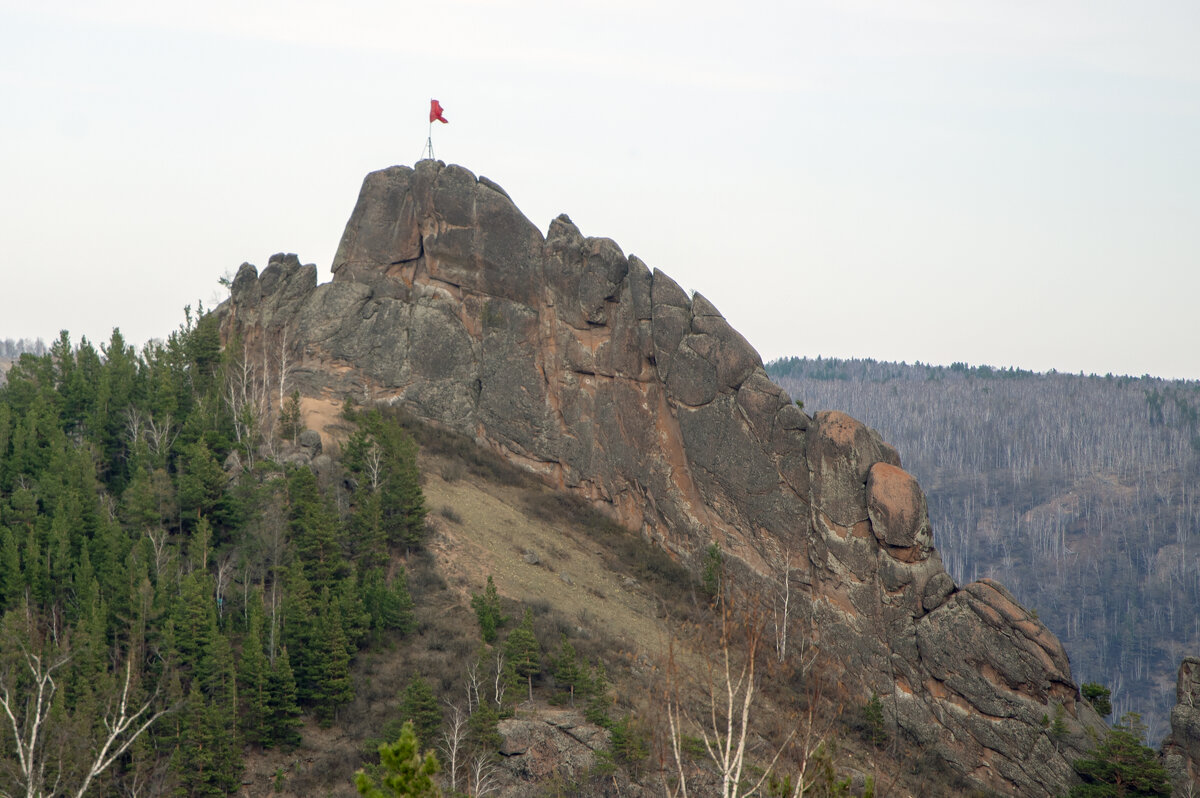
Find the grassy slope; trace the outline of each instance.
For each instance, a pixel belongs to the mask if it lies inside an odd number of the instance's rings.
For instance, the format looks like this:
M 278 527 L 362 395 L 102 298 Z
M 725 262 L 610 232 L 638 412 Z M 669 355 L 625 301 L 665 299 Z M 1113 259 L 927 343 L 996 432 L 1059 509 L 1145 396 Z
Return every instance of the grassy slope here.
M 377 646 L 360 655 L 356 665 L 357 698 L 328 730 L 307 723 L 302 746 L 295 751 L 251 754 L 244 778 L 247 794 L 269 794 L 279 771 L 283 773 L 281 796 L 353 796 L 352 773 L 373 757 L 379 734 L 399 706 L 399 694 L 416 673 L 424 676 L 441 698 L 462 704 L 465 666 L 479 647 L 478 627 L 469 606 L 470 594 L 482 592 L 487 576 L 492 575 L 510 616 L 518 618 L 526 605 L 534 609 L 536 629 L 545 655 L 557 647 L 560 633 L 568 634 L 582 658 L 605 661 L 616 698 L 615 716 L 632 709 L 648 728 L 661 721 L 665 664 L 671 635 L 710 617 L 693 578 L 636 535 L 619 528 L 591 510 L 558 495 L 489 454 L 434 430 L 412 427 L 423 448 L 420 459 L 431 532 L 426 552 L 407 557 L 410 587 L 417 602 L 419 632 L 411 639 Z M 913 751 L 873 751 L 845 727 L 852 710 L 841 707 L 844 717 L 826 722 L 837 736 L 836 766 L 879 776 L 881 785 L 895 782 L 892 796 L 955 794 L 939 783 L 942 775 L 924 765 Z M 801 701 L 785 678 L 765 685 L 753 721 L 770 738 L 784 738 Z M 517 717 L 531 717 L 547 710 L 548 690 L 537 690 L 534 702 L 517 705 Z M 675 649 L 677 658 L 700 673 L 706 657 L 692 646 Z M 652 746 L 648 769 L 656 770 L 658 754 Z M 772 744 L 758 737 L 754 742 L 760 752 Z

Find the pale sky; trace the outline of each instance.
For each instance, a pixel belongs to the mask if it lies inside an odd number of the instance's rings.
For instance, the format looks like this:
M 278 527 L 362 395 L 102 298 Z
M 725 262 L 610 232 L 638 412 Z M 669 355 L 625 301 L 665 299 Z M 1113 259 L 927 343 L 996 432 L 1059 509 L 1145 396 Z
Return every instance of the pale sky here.
M 218 277 L 283 250 L 317 264 L 323 281 L 366 172 L 418 160 L 426 140 L 429 99 L 439 98 L 451 123 L 433 130 L 436 156 L 497 181 L 540 229 L 566 211 L 586 235 L 604 236 L 711 300 L 764 356 L 836 356 L 1200 379 L 1200 2 L 1007 0 L 713 2 L 474 0 L 115 2 L 0 2 L 0 337 L 55 337 L 62 327 L 100 344 L 116 325 L 135 345 L 167 334 L 181 322 L 183 305 L 220 300 Z

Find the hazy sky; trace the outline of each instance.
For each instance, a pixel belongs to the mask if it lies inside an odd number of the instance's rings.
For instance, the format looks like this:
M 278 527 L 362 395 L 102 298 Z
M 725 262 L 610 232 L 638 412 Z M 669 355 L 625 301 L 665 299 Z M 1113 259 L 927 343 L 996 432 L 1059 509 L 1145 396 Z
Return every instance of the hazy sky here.
M 566 211 L 586 235 L 605 236 L 714 302 L 764 356 L 816 355 L 1200 378 L 1200 3 L 1019 0 L 709 2 L 470 0 L 308 2 L 33 2 L 0 2 L 0 337 L 55 337 L 62 327 L 101 343 L 116 324 L 135 345 L 178 326 L 184 304 L 219 300 L 218 277 L 283 250 L 318 264 L 323 281 L 366 172 L 418 160 L 426 140 L 428 99 L 439 98 L 451 123 L 433 130 L 436 156 L 498 181 L 540 229 Z

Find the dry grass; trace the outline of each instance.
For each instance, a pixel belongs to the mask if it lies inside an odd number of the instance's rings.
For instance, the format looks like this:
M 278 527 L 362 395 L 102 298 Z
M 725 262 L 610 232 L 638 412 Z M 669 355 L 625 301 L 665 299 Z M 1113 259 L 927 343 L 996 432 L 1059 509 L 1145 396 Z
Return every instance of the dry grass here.
M 423 675 L 440 698 L 463 704 L 465 669 L 480 647 L 479 629 L 469 603 L 472 594 L 482 592 L 489 574 L 493 578 L 508 615 L 517 620 L 526 606 L 533 610 L 537 635 L 546 655 L 557 648 L 561 634 L 569 636 L 581 656 L 591 661 L 603 658 L 618 701 L 617 713 L 634 710 L 646 729 L 661 734 L 664 669 L 672 639 L 676 664 L 693 673 L 705 673 L 704 630 L 714 619 L 693 578 L 664 552 L 580 502 L 550 490 L 495 455 L 454 434 L 406 421 L 406 426 L 421 445 L 420 459 L 430 532 L 425 550 L 406 559 L 410 588 L 417 603 L 418 629 L 413 638 L 387 641 L 361 654 L 355 664 L 356 701 L 341 710 L 334 728 L 304 727 L 304 743 L 297 751 L 257 753 L 248 757 L 243 795 L 354 796 L 352 772 L 374 759 L 380 731 L 397 714 L 400 693 L 416 675 Z M 794 678 L 767 668 L 758 722 L 768 738 L 787 737 L 780 725 L 794 721 L 804 702 Z M 851 744 L 840 749 L 840 762 L 865 773 L 900 767 L 883 763 L 881 754 Z M 543 690 L 535 702 L 518 706 L 520 715 L 549 711 Z M 283 791 L 272 792 L 277 770 L 283 773 Z M 702 689 L 691 698 L 702 703 Z M 326 430 L 338 429 L 331 418 Z M 756 748 L 768 743 L 756 737 Z
M 418 630 L 409 640 L 391 639 L 360 654 L 355 664 L 356 700 L 340 711 L 335 726 L 324 730 L 309 722 L 303 730 L 304 743 L 294 752 L 256 752 L 247 757 L 242 795 L 353 796 L 352 772 L 373 758 L 378 735 L 399 707 L 399 694 L 415 675 L 423 675 L 441 698 L 462 702 L 465 668 L 480 646 L 479 630 L 469 603 L 472 594 L 482 592 L 489 574 L 494 580 L 508 614 L 516 620 L 527 606 L 534 611 L 536 633 L 546 653 L 556 649 L 563 633 L 570 637 L 580 655 L 592 661 L 602 657 L 624 705 L 644 704 L 678 618 L 698 610 L 692 579 L 662 552 L 580 503 L 558 496 L 503 460 L 454 434 L 409 423 L 409 430 L 423 447 L 420 459 L 430 532 L 425 552 L 411 555 L 404 562 L 417 606 Z M 337 434 L 340 423 L 329 406 L 308 407 L 310 423 L 320 417 L 323 435 Z M 273 792 L 277 773 L 282 773 L 282 791 Z

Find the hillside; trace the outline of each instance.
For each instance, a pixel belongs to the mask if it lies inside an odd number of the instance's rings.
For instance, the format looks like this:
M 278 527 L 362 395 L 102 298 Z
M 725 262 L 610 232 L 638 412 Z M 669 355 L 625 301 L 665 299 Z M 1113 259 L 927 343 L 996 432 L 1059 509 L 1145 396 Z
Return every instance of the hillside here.
M 306 403 L 340 402 L 342 397 L 401 406 L 421 419 L 461 433 L 638 533 L 697 574 L 716 556 L 746 593 L 739 605 L 765 617 L 789 603 L 779 639 L 817 641 L 828 663 L 823 672 L 854 705 L 877 700 L 886 727 L 939 760 L 943 769 L 979 789 L 1026 795 L 1057 795 L 1073 778 L 1071 759 L 1084 751 L 1104 724 L 1080 695 L 1059 640 L 1000 584 L 987 578 L 959 586 L 946 572 L 930 536 L 925 496 L 890 444 L 841 411 L 805 414 L 767 376 L 759 356 L 704 296 L 689 294 L 608 239 L 587 237 L 563 214 L 542 235 L 495 182 L 456 166 L 422 160 L 415 168 L 395 167 L 368 174 L 335 256 L 332 282 L 318 283 L 316 267 L 284 254 L 273 255 L 264 270 L 243 263 L 218 314 L 223 339 L 247 365 L 247 379 L 272 394 L 284 374 Z M 1050 736 L 1047 717 L 1062 720 Z
M 1045 374 L 958 365 L 946 368 L 855 360 L 793 358 L 768 364 L 769 373 L 810 411 L 836 407 L 863 419 L 903 452 L 905 467 L 918 477 L 927 493 L 931 523 L 947 569 L 958 579 L 997 578 L 1037 612 L 1066 645 L 1077 678 L 1110 686 L 1117 716 L 1128 710 L 1142 712 L 1154 741 L 1166 735 L 1179 662 L 1200 646 L 1200 383 L 1141 378 Z
M 325 283 L 295 255 L 275 254 L 262 271 L 243 263 L 218 309 L 188 309 L 177 333 L 136 353 L 117 333 L 99 350 L 63 335 L 46 356 L 21 359 L 0 391 L 0 695 L 12 721 L 0 749 L 6 791 L 120 794 L 350 794 L 349 772 L 363 764 L 365 781 L 380 778 L 376 742 L 440 750 L 442 789 L 475 795 L 652 795 L 687 785 L 691 795 L 1059 795 L 1090 775 L 1087 754 L 1121 743 L 1138 766 L 1157 768 L 1131 720 L 1127 732 L 1106 731 L 1103 702 L 1082 695 L 1062 644 L 1041 619 L 994 578 L 959 583 L 942 565 L 922 487 L 879 433 L 838 409 L 807 414 L 768 376 L 758 355 L 709 301 L 560 215 L 542 235 L 495 182 L 453 165 L 424 161 L 368 174 Z M 1184 770 L 1200 761 L 1186 711 L 1172 754 Z
M 217 354 L 212 315 L 189 320 L 164 346 L 138 355 L 115 332 L 103 358 L 86 343 L 22 362 L 0 394 L 0 699 L 9 722 L 0 725 L 0 790 L 11 794 L 352 796 L 354 770 L 372 767 L 378 742 L 395 738 L 404 718 L 417 719 L 444 762 L 443 786 L 471 795 L 656 795 L 681 773 L 702 794 L 720 780 L 700 742 L 710 673 L 705 664 L 727 652 L 738 665 L 756 656 L 761 673 L 747 734 L 749 771 L 802 779 L 821 796 L 843 781 L 861 796 L 871 778 L 898 795 L 959 795 L 964 783 L 933 750 L 893 736 L 882 716 L 838 689 L 829 660 L 799 638 L 793 643 L 798 662 L 780 663 L 771 643 L 721 645 L 720 618 L 739 628 L 741 615 L 721 616 L 707 586 L 652 544 L 461 436 L 417 422 L 396 408 L 335 410 L 307 399 L 296 418 L 287 404 L 250 437 L 223 397 L 236 396 L 241 364 Z M 489 645 L 473 604 L 492 580 L 505 620 Z M 533 636 L 529 672 L 518 672 L 511 656 L 526 616 Z M 687 713 L 687 736 L 671 735 L 662 703 Z M 735 591 L 735 577 L 716 569 L 723 591 Z M 670 741 L 685 745 L 675 764 Z

